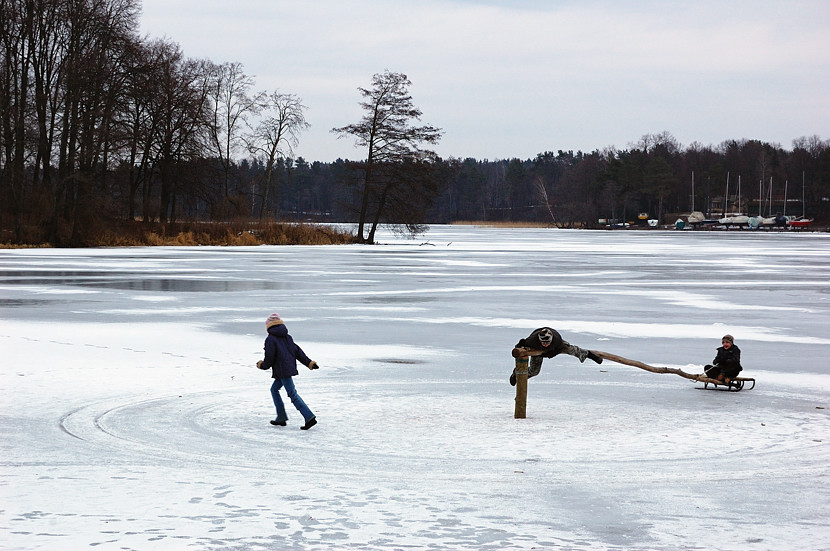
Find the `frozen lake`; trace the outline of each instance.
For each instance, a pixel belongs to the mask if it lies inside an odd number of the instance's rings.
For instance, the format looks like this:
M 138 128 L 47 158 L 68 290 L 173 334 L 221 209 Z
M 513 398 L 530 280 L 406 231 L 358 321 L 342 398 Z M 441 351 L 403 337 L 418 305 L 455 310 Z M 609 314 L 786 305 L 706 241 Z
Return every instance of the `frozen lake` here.
M 830 235 L 814 233 L 583 231 L 436 226 L 415 241 L 384 234 L 377 246 L 0 250 L 0 435 L 0 549 L 227 549 L 239 550 L 412 549 L 830 549 Z M 572 344 L 698 374 L 713 359 L 723 333 L 731 333 L 743 353 L 744 376 L 757 378 L 757 388 L 736 393 L 697 389 L 701 384 L 605 361 L 601 366 L 566 356 L 546 360 L 540 376 L 530 380 L 526 419 L 513 420 L 514 389 L 506 382 L 515 362 L 509 352 L 518 340 L 540 325 L 553 326 Z M 266 316 L 279 311 L 293 337 L 322 368 L 312 373 L 301 366 L 296 387 L 320 420 L 311 431 L 300 431 L 301 417 L 289 404 L 289 426 L 273 428 L 269 374 L 253 368 L 262 353 Z

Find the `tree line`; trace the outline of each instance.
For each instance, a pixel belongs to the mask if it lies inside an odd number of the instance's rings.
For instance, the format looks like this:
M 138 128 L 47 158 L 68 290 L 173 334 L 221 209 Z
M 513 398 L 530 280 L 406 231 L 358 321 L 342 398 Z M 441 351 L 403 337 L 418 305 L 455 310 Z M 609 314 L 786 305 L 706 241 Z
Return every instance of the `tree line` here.
M 440 128 L 420 123 L 421 111 L 414 105 L 406 75 L 388 71 L 374 75 L 369 88 L 358 88 L 364 116 L 359 121 L 331 130 L 340 137 L 351 138 L 366 152 L 360 159 L 319 162 L 294 156 L 304 130 L 309 127 L 301 97 L 287 92 L 258 90 L 241 63 L 188 58 L 174 40 L 139 37 L 140 0 L 0 0 L 0 242 L 83 245 L 98 228 L 125 222 L 163 225 L 178 221 L 298 220 L 356 222 L 359 241 L 373 242 L 377 225 L 389 224 L 415 234 L 428 224 L 468 220 L 541 221 L 562 226 L 591 227 L 601 218 L 628 219 L 643 211 L 656 218 L 693 209 L 707 211 L 719 201 L 744 202 L 738 209 L 771 212 L 800 207 L 817 218 L 830 217 L 830 142 L 814 136 L 795 139 L 791 149 L 755 140 L 728 141 L 715 146 L 681 146 L 669 133 L 649 134 L 624 149 L 609 148 L 590 152 L 546 151 L 527 159 L 489 160 L 442 158 L 429 149 L 443 135 Z
M 669 225 L 679 216 L 695 210 L 716 215 L 725 210 L 772 217 L 779 213 L 796 216 L 804 213 L 826 223 L 830 218 L 830 141 L 814 136 L 794 140 L 792 150 L 757 140 L 729 140 L 716 145 L 691 144 L 684 149 L 670 133 L 648 134 L 624 149 L 607 148 L 586 153 L 579 151 L 542 152 L 532 158 L 492 160 L 437 158 L 429 165 L 434 184 L 427 194 L 422 187 L 414 188 L 421 205 L 401 212 L 390 211 L 384 222 L 394 224 L 406 223 L 408 213 L 423 223 L 450 223 L 460 221 L 495 221 L 547 223 L 564 227 L 596 227 L 600 219 L 628 221 L 637 219 L 642 212 Z M 278 184 L 284 191 L 279 210 L 285 217 L 355 221 L 355 198 L 347 193 L 351 188 L 342 185 L 351 175 L 349 161 L 339 160 L 332 163 L 309 163 L 300 158 L 279 168 Z M 246 179 L 255 181 L 262 165 L 245 163 Z
M 140 0 L 0 0 L 0 223 L 14 241 L 44 240 L 57 244 L 79 244 L 97 226 L 121 219 L 167 222 L 179 219 L 226 220 L 241 216 L 264 216 L 272 188 L 272 176 L 279 162 L 290 158 L 303 130 L 308 127 L 301 99 L 290 93 L 258 91 L 240 63 L 187 58 L 177 43 L 167 39 L 143 39 L 138 35 Z M 242 156 L 258 159 L 265 167 L 256 191 L 262 197 L 258 212 L 250 204 L 250 191 L 240 177 Z
M 570 151 L 544 152 L 525 160 L 477 161 L 470 158 L 461 162 L 457 177 L 445 188 L 433 214 L 435 220 L 445 221 L 469 219 L 546 221 L 566 227 L 595 227 L 600 219 L 627 221 L 637 218 L 642 213 L 671 225 L 679 215 L 695 210 L 713 214 L 729 211 L 768 217 L 781 213 L 789 215 L 807 214 L 826 221 L 830 215 L 830 141 L 814 136 L 795 139 L 791 150 L 757 140 L 729 140 L 713 146 L 694 143 L 685 148 L 668 132 L 645 135 L 625 149 L 608 148 L 587 153 Z

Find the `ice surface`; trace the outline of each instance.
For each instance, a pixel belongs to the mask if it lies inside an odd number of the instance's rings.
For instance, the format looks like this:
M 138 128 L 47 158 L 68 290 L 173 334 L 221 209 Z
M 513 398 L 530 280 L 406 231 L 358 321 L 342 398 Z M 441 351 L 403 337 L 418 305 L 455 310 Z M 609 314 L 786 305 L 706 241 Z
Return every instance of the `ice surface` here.
M 378 246 L 0 250 L 0 434 L 0 548 L 7 549 L 610 549 L 830 549 L 830 403 L 830 236 L 815 233 L 576 231 L 438 226 L 415 241 L 384 234 Z M 700 372 L 726 332 L 734 335 L 756 389 L 739 393 L 694 389 L 701 384 L 613 363 L 581 364 L 569 355 L 546 360 L 541 375 L 529 381 L 528 419 L 513 420 L 514 390 L 507 382 L 514 343 L 541 324 L 556 327 L 569 342 L 653 364 Z M 289 405 L 289 427 L 273 428 L 268 374 L 253 368 L 262 351 L 265 317 L 279 311 L 293 336 L 322 369 L 312 372 L 301 368 L 296 387 L 320 419 L 312 431 L 300 431 L 301 418 Z

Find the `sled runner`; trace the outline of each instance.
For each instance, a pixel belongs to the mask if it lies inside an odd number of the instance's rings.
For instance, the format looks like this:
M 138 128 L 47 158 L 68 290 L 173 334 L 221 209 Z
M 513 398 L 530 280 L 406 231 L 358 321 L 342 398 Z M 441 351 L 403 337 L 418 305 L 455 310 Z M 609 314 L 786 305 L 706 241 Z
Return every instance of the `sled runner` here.
M 729 383 L 715 379 L 704 378 L 698 379 L 704 383 L 704 387 L 695 387 L 699 389 L 708 389 L 709 385 L 713 385 L 713 390 L 718 390 L 733 391 L 737 392 L 744 389 L 746 383 L 751 383 L 751 386 L 746 387 L 747 391 L 753 389 L 755 385 L 755 378 L 750 378 L 738 377 L 731 380 Z M 724 388 L 718 388 L 719 386 Z

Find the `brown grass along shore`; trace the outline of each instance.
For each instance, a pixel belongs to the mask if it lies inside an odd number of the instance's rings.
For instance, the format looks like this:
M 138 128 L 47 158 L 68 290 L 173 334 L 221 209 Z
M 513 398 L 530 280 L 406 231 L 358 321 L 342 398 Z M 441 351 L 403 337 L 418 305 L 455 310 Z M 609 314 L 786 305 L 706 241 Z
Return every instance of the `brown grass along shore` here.
M 175 246 L 245 246 L 268 245 L 314 245 L 347 244 L 356 242 L 354 235 L 332 226 L 319 224 L 264 222 L 260 223 L 240 222 L 198 222 L 165 224 L 123 221 L 109 227 L 99 229 L 91 235 L 87 235 L 79 242 L 68 246 L 83 247 Z M 16 242 L 8 235 L 4 235 L 0 248 L 19 248 L 54 247 L 51 242 Z

